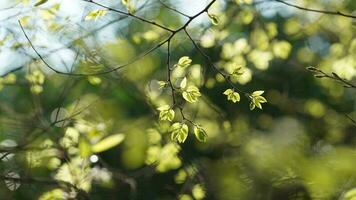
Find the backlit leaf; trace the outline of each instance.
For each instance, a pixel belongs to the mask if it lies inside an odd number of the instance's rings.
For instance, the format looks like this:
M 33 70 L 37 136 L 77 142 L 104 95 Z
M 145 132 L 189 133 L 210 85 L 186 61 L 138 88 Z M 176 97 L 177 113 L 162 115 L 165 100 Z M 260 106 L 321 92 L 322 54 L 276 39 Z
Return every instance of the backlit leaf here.
M 97 153 L 105 151 L 114 147 L 118 145 L 125 139 L 125 135 L 123 134 L 114 134 L 116 135 L 112 135 L 105 138 L 100 141 L 92 146 L 92 152 Z
M 190 103 L 194 103 L 198 101 L 198 99 L 201 95 L 201 93 L 200 93 L 198 88 L 195 86 L 188 86 L 187 89 L 182 92 L 182 95 L 184 99 Z
M 194 133 L 197 139 L 201 142 L 206 142 L 207 138 L 207 135 L 205 131 L 202 127 L 198 126 L 194 126 Z

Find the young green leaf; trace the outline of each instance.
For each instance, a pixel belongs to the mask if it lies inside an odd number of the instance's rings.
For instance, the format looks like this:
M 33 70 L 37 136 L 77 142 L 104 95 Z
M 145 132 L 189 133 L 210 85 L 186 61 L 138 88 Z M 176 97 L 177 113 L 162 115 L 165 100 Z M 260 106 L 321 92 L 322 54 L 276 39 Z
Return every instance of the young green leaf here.
M 206 194 L 205 190 L 203 186 L 199 184 L 197 184 L 193 186 L 192 190 L 192 194 L 194 198 L 194 199 L 199 200 L 200 200 L 204 199 Z
M 192 61 L 188 56 L 184 56 L 180 58 L 178 62 L 177 66 L 184 68 L 189 67 L 191 65 Z
M 351 200 L 356 198 L 356 188 L 352 188 L 354 189 L 351 189 L 348 191 L 343 195 L 345 197 L 342 199 L 347 200 Z
M 129 4 L 129 0 L 123 0 L 121 1 L 123 5 L 127 6 Z
M 244 74 L 244 72 L 241 67 L 239 67 L 235 69 L 230 75 L 230 76 L 234 78 L 238 78 L 240 76 Z
M 262 109 L 262 105 L 260 104 L 265 103 L 268 101 L 262 96 L 261 95 L 265 92 L 263 91 L 256 91 L 252 93 L 250 97 L 251 97 L 250 108 L 250 110 L 252 110 L 256 107 L 260 109 Z
M 184 77 L 180 84 L 180 88 L 183 89 L 186 87 L 187 83 L 187 79 L 188 78 Z
M 171 106 L 165 105 L 163 106 L 162 106 L 158 108 L 157 108 L 160 112 L 159 116 L 159 120 L 164 121 L 172 121 L 174 118 L 175 114 L 174 110 L 169 107 Z
M 218 25 L 219 24 L 219 20 L 218 17 L 214 14 L 212 14 L 208 13 L 208 16 L 213 25 Z
M 100 141 L 92 146 L 92 152 L 97 153 L 105 151 L 118 145 L 125 139 L 125 135 L 123 134 L 114 134 L 116 135 L 112 135 L 105 138 Z
M 88 78 L 88 82 L 93 85 L 100 85 L 102 81 L 102 79 L 100 77 L 96 76 L 89 76 Z
M 107 11 L 105 10 L 95 10 L 90 12 L 89 12 L 87 16 L 85 18 L 86 21 L 91 20 L 97 20 L 98 17 L 101 17 L 106 15 L 107 13 Z
M 17 79 L 16 75 L 12 73 L 9 74 L 4 77 L 0 79 L 0 83 L 1 82 L 5 84 L 14 84 L 16 83 L 16 79 Z
M 194 133 L 196 137 L 198 140 L 198 141 L 202 142 L 206 142 L 207 139 L 207 135 L 205 131 L 202 127 L 198 126 L 194 126 Z
M 239 93 L 236 92 L 232 89 L 227 89 L 223 94 L 227 96 L 227 99 L 235 103 L 239 101 L 240 101 L 240 97 Z
M 189 132 L 188 126 L 186 124 L 177 122 L 178 123 L 174 123 L 170 128 L 171 135 L 171 139 L 174 141 L 178 141 L 180 143 L 184 143 L 188 135 L 188 130 Z
M 201 93 L 200 93 L 198 88 L 195 86 L 188 86 L 182 93 L 183 98 L 190 103 L 194 103 L 198 101 L 198 99 L 201 95 Z
M 91 152 L 91 147 L 89 141 L 85 138 L 81 137 L 79 140 L 79 153 L 81 157 L 86 158 L 90 156 Z
M 265 92 L 263 91 L 256 91 L 252 93 L 252 96 L 259 96 L 263 94 Z
M 161 89 L 165 87 L 166 87 L 167 83 L 166 81 L 157 81 L 158 85 L 159 85 L 159 89 Z

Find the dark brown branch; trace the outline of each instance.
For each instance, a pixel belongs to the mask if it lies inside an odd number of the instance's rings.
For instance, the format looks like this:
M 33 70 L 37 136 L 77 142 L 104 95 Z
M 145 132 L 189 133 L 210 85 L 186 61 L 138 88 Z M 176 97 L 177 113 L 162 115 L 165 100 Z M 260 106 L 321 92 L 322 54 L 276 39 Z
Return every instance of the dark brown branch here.
M 21 28 L 21 29 L 29 43 L 31 47 L 35 52 L 38 56 L 43 62 L 46 66 L 52 70 L 57 73 L 63 73 L 59 71 L 54 68 L 45 61 L 40 53 L 35 49 L 33 44 L 29 38 L 27 34 L 26 34 L 22 24 L 20 21 L 20 19 L 18 22 Z
M 351 121 L 354 126 L 356 126 L 356 120 L 354 120 L 351 116 L 347 115 L 345 116 Z
M 313 67 L 309 66 L 311 67 L 307 67 L 306 69 L 311 72 L 314 73 L 314 77 L 319 78 L 326 78 L 334 80 L 342 84 L 345 88 L 349 88 L 356 89 L 356 85 L 347 80 L 342 78 L 338 75 L 336 73 L 332 72 L 331 75 L 330 75 L 323 71 L 317 68 Z M 347 115 L 345 115 L 346 117 L 347 118 L 352 122 L 354 126 L 356 126 L 356 122 L 351 116 Z
M 356 16 L 348 14 L 342 13 L 344 12 L 337 11 L 333 11 L 321 10 L 308 8 L 304 7 L 291 3 L 281 0 L 273 0 L 273 1 L 281 3 L 286 5 L 292 7 L 302 10 L 312 12 L 320 13 L 330 15 L 336 15 L 344 17 L 356 19 Z
M 332 71 L 331 75 L 317 68 L 313 67 L 307 67 L 306 69 L 315 74 L 314 76 L 317 78 L 326 78 L 334 80 L 342 84 L 346 88 L 351 88 L 356 89 L 356 85 L 353 83 L 345 79 L 340 77 L 340 76 L 333 72 Z
M 91 76 L 104 75 L 121 69 L 125 67 L 138 61 L 154 51 L 163 45 L 168 41 L 166 40 L 165 40 L 147 51 L 124 64 L 122 65 L 120 65 L 109 70 L 96 73 L 79 73 L 63 72 L 59 71 L 54 68 L 48 63 L 44 60 L 43 56 L 38 52 L 29 38 L 22 25 L 20 21 L 18 21 L 23 33 L 25 36 L 31 47 L 35 52 L 36 54 L 45 65 L 50 69 L 56 73 L 64 75 L 77 76 Z
M 165 3 L 161 0 L 159 0 L 160 4 L 166 8 L 175 12 L 179 14 L 188 18 L 192 17 L 176 9 L 171 7 Z
M 36 54 L 45 65 L 53 71 L 59 74 L 75 76 L 92 76 L 108 74 L 109 73 L 114 72 L 127 66 L 134 63 L 143 58 L 171 40 L 176 34 L 184 29 L 196 18 L 202 14 L 208 11 L 208 10 L 216 1 L 217 0 L 212 0 L 204 9 L 195 15 L 190 17 L 188 21 L 181 27 L 174 31 L 164 27 L 164 29 L 169 30 L 172 34 L 166 39 L 152 48 L 146 52 L 143 53 L 125 64 L 121 65 L 120 65 L 109 70 L 96 73 L 87 73 L 89 74 L 81 73 L 70 73 L 58 71 L 45 61 L 43 57 L 37 50 L 26 33 L 20 21 L 18 21 L 19 24 L 23 33 L 28 41 L 31 47 L 35 52 Z M 157 24 L 156 23 L 145 19 L 134 15 L 130 13 L 128 13 L 108 7 L 104 6 L 100 4 L 90 0 L 91 1 L 87 1 L 87 2 L 93 3 L 97 5 L 113 11 L 122 14 L 133 17 L 147 23 L 157 26 L 162 26 Z
M 171 74 L 172 70 L 170 62 L 171 52 L 170 48 L 171 42 L 171 40 L 168 40 L 167 43 L 167 83 L 171 90 L 172 96 L 172 102 L 173 106 L 176 105 L 175 90 L 174 86 L 171 79 Z

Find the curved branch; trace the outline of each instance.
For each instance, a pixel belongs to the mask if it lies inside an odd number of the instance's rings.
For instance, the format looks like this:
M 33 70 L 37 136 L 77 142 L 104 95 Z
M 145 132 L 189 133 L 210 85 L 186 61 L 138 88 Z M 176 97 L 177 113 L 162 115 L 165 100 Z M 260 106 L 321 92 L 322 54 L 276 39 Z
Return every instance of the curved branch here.
M 129 65 L 134 63 L 143 58 L 157 49 L 167 42 L 168 39 L 167 39 L 160 43 L 155 46 L 147 51 L 124 64 L 122 65 L 120 65 L 109 70 L 96 73 L 86 73 L 88 74 L 82 73 L 73 73 L 69 72 L 69 73 L 60 71 L 51 66 L 47 61 L 45 61 L 43 57 L 37 50 L 34 46 L 24 29 L 20 21 L 18 21 L 19 24 L 23 33 L 25 36 L 31 47 L 39 58 L 47 67 L 53 71 L 58 74 L 74 76 L 94 76 L 107 74 L 118 70 L 123 68 Z
M 148 20 L 139 16 L 133 14 L 129 12 L 126 12 L 109 7 L 94 1 L 90 0 L 83 0 L 85 1 L 96 5 L 104 8 L 110 11 L 111 11 L 124 15 L 129 16 L 141 21 L 152 25 L 160 28 L 170 32 L 173 32 L 173 30 L 169 29 L 169 28 L 157 23 L 158 22 Z
M 174 12 L 178 13 L 179 14 L 188 18 L 192 17 L 176 9 L 171 7 L 165 3 L 161 0 L 159 0 L 160 4 L 166 8 L 173 11 Z
M 342 13 L 344 12 L 337 11 L 333 11 L 321 10 L 308 8 L 304 7 L 291 3 L 281 0 L 273 0 L 273 1 L 281 3 L 294 8 L 306 11 L 320 13 L 330 15 L 336 15 L 345 17 L 350 18 L 356 19 L 356 16 L 348 14 Z
M 102 75 L 110 73 L 116 71 L 136 62 L 154 51 L 169 41 L 178 33 L 187 27 L 194 19 L 198 17 L 202 14 L 208 11 L 208 10 L 216 1 L 217 0 L 212 0 L 203 10 L 199 12 L 195 15 L 190 17 L 188 21 L 181 27 L 176 30 L 173 30 L 169 29 L 169 30 L 172 34 L 166 39 L 155 46 L 146 52 L 143 53 L 134 59 L 130 61 L 125 64 L 115 67 L 109 70 L 96 73 L 87 74 L 83 73 L 70 73 L 62 72 L 58 70 L 53 67 L 47 62 L 45 61 L 43 57 L 37 50 L 26 33 L 20 21 L 18 21 L 19 24 L 23 33 L 28 41 L 31 47 L 35 52 L 36 54 L 45 65 L 50 69 L 55 72 L 59 74 L 74 76 L 91 76 Z M 154 24 L 152 25 L 159 26 L 154 22 L 152 22 L 140 17 L 134 15 L 130 13 L 128 13 L 107 7 L 93 1 L 90 0 L 86 2 L 90 2 L 103 7 L 122 14 L 136 18 L 147 23 Z

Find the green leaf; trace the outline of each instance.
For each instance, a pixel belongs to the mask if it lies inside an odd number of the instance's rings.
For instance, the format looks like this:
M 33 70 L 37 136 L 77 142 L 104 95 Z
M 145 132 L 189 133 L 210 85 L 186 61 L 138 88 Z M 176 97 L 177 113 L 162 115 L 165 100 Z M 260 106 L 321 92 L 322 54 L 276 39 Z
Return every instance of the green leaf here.
M 178 62 L 177 66 L 184 68 L 185 68 L 191 65 L 192 61 L 188 56 L 184 56 L 180 58 Z
M 49 0 L 40 0 L 36 2 L 34 6 L 36 6 L 36 7 L 41 5 L 47 2 Z
M 167 83 L 166 81 L 157 81 L 158 85 L 159 85 L 159 89 L 161 89 L 165 87 L 166 87 Z
M 178 141 L 180 143 L 184 143 L 188 135 L 189 129 L 187 125 L 186 124 L 177 122 L 178 123 L 174 123 L 170 128 L 171 134 L 171 139 L 174 141 Z
M 206 194 L 204 193 L 206 193 L 204 187 L 199 184 L 197 184 L 193 186 L 192 190 L 192 194 L 194 198 L 194 199 L 199 200 L 204 199 Z
M 100 85 L 102 81 L 100 77 L 96 76 L 89 76 L 88 78 L 88 82 L 93 85 Z
M 183 90 L 186 86 L 187 84 L 187 79 L 188 78 L 184 77 L 180 84 L 180 86 Z
M 344 199 L 347 200 L 352 200 L 356 198 L 356 188 L 354 188 L 348 191 L 344 194 Z
M 64 198 L 62 197 L 66 194 L 62 190 L 57 188 L 58 189 L 54 189 L 46 192 L 42 194 L 41 195 L 38 200 L 59 200 Z
M 5 84 L 14 84 L 16 83 L 16 79 L 17 79 L 15 74 L 11 73 L 9 74 L 4 77 L 0 79 L 0 83 L 1 82 Z
M 194 133 L 196 137 L 198 140 L 198 141 L 202 142 L 206 142 L 207 139 L 207 135 L 205 131 L 202 127 L 198 126 L 194 126 Z
M 183 184 L 186 180 L 188 175 L 187 173 L 184 169 L 180 169 L 177 174 L 176 174 L 174 178 L 176 183 L 179 184 Z
M 123 0 L 121 1 L 123 5 L 127 6 L 129 4 L 129 0 Z
M 235 69 L 231 74 L 232 77 L 237 78 L 242 75 L 244 74 L 244 72 L 241 67 L 239 67 Z
M 106 10 L 96 10 L 89 12 L 87 16 L 85 18 L 86 21 L 91 20 L 95 20 L 99 17 L 104 16 L 108 13 L 107 12 Z
M 240 97 L 239 93 L 236 92 L 232 89 L 228 89 L 222 94 L 227 95 L 227 99 L 235 103 L 239 101 L 240 101 Z
M 200 93 L 198 88 L 195 86 L 188 86 L 187 89 L 182 92 L 182 95 L 184 99 L 190 103 L 194 103 L 198 101 L 198 99 L 201 95 L 201 93 Z
M 235 91 L 232 89 L 228 89 L 222 94 L 227 95 L 229 95 L 233 93 Z
M 252 93 L 250 97 L 251 99 L 250 106 L 250 110 L 252 110 L 256 107 L 260 109 L 262 109 L 262 103 L 266 103 L 268 101 L 262 96 L 261 95 L 265 92 L 263 91 L 256 91 Z
M 252 96 L 259 96 L 263 94 L 265 92 L 263 91 L 254 91 L 252 94 Z
M 169 107 L 171 106 L 165 105 L 163 106 L 162 106 L 158 108 L 156 108 L 160 111 L 159 118 L 162 121 L 172 121 L 174 118 L 175 114 L 174 110 Z
M 255 105 L 251 100 L 250 105 L 250 110 L 253 110 L 255 107 Z
M 116 135 L 112 135 L 105 138 L 100 141 L 92 146 L 92 152 L 97 153 L 105 151 L 118 145 L 125 139 L 125 135 L 123 134 L 114 134 Z
M 219 24 L 219 20 L 217 16 L 213 14 L 208 13 L 208 17 L 209 17 L 211 22 L 212 22 L 213 25 L 218 25 Z
M 91 147 L 89 141 L 85 138 L 81 137 L 79 140 L 79 153 L 81 157 L 86 158 L 90 156 L 91 154 Z

